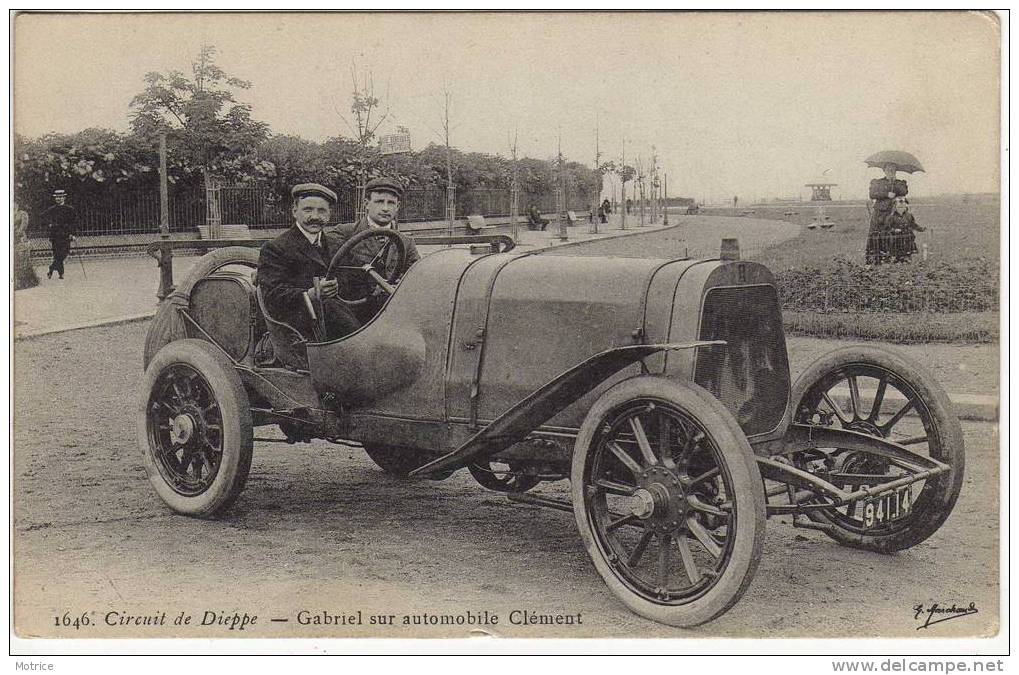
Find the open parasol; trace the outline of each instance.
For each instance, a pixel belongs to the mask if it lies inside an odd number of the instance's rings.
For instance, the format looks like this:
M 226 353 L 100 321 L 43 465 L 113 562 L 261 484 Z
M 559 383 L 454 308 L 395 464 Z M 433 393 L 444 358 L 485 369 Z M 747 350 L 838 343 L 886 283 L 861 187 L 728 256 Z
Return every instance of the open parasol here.
M 871 155 L 864 161 L 868 166 L 882 168 L 891 165 L 898 171 L 902 171 L 908 173 L 921 172 L 925 171 L 920 162 L 915 156 L 907 152 L 895 150 L 886 150 Z

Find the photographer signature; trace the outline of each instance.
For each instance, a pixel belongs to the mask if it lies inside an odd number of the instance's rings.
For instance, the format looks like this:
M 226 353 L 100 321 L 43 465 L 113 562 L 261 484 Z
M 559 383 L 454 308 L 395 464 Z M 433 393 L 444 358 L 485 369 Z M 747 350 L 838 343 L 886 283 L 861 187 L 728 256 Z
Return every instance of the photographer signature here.
M 970 602 L 967 606 L 959 606 L 954 603 L 949 606 L 933 603 L 926 607 L 922 604 L 914 605 L 914 619 L 924 622 L 916 628 L 918 630 L 925 629 L 933 625 L 947 621 L 977 614 L 978 610 L 974 602 Z

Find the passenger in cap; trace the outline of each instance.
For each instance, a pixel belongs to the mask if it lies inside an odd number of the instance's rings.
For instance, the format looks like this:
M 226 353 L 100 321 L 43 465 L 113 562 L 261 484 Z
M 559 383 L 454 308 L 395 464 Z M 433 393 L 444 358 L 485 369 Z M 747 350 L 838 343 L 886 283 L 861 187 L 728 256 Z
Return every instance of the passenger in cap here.
M 364 216 L 352 225 L 341 225 L 336 229 L 344 241 L 357 234 L 375 229 L 396 229 L 395 225 L 403 192 L 401 184 L 395 179 L 382 177 L 370 180 L 365 187 Z M 368 302 L 354 309 L 358 317 L 363 323 L 375 316 L 385 302 L 386 296 L 377 292 L 377 287 L 369 284 L 361 278 L 343 281 L 350 284 L 364 284 L 363 288 L 343 290 L 344 297 L 361 297 L 368 293 L 373 293 Z M 351 265 L 362 265 L 371 261 L 386 242 L 381 238 L 368 239 L 351 252 Z M 406 252 L 406 260 L 396 276 L 399 280 L 411 266 L 419 260 L 420 256 L 411 238 L 403 235 Z M 386 260 L 387 270 L 395 263 L 394 254 Z
M 361 324 L 346 305 L 337 298 L 338 285 L 335 279 L 322 282 L 317 292 L 314 286 L 313 277 L 325 277 L 331 258 L 343 243 L 344 237 L 325 229 L 330 220 L 331 208 L 337 201 L 336 194 L 330 189 L 315 183 L 294 185 L 291 191 L 294 225 L 261 248 L 257 277 L 268 312 L 273 319 L 290 324 L 309 340 L 313 337 L 314 320 L 309 307 L 315 307 L 314 301 L 321 300 L 326 326 L 326 339 L 334 339 L 354 332 Z

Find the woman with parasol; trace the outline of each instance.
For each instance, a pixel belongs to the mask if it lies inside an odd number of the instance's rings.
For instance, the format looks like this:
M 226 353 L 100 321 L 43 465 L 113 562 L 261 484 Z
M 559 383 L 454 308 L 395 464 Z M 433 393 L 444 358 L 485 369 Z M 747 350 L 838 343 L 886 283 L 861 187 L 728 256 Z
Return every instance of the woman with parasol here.
M 866 264 L 880 264 L 888 252 L 889 242 L 885 232 L 887 218 L 892 213 L 896 198 L 908 195 L 908 186 L 905 180 L 895 178 L 897 171 L 912 173 L 924 170 L 917 158 L 909 153 L 900 151 L 882 151 L 872 155 L 865 160 L 868 166 L 883 169 L 886 177 L 870 180 L 869 198 L 874 200 L 871 216 L 866 252 Z

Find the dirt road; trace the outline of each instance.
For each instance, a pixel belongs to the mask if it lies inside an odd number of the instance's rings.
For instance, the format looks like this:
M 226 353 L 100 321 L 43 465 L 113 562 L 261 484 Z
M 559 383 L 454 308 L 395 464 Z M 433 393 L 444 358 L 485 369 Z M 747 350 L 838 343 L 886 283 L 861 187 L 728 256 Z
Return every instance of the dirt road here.
M 463 636 L 479 631 L 502 636 L 756 637 L 827 636 L 835 637 L 987 635 L 996 631 L 998 607 L 998 440 L 995 424 L 966 423 L 967 477 L 958 505 L 945 526 L 926 543 L 889 557 L 837 547 L 823 535 L 770 520 L 764 556 L 753 584 L 740 603 L 717 621 L 693 630 L 672 629 L 634 616 L 611 595 L 586 556 L 571 514 L 514 504 L 477 486 L 465 471 L 441 483 L 396 480 L 381 473 L 359 449 L 320 443 L 294 445 L 258 443 L 248 485 L 235 507 L 217 521 L 197 521 L 170 514 L 148 485 L 135 441 L 135 401 L 146 322 L 48 336 L 16 343 L 14 501 L 15 622 L 18 635 L 59 637 L 170 636 L 234 637 Z M 933 603 L 977 607 L 980 613 L 918 631 L 913 607 Z M 528 625 L 534 615 L 576 617 L 580 624 Z M 463 623 L 432 626 L 430 617 L 445 614 Z M 563 482 L 538 488 L 540 492 L 566 494 Z M 793 342 L 793 371 L 804 367 Z

